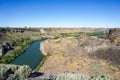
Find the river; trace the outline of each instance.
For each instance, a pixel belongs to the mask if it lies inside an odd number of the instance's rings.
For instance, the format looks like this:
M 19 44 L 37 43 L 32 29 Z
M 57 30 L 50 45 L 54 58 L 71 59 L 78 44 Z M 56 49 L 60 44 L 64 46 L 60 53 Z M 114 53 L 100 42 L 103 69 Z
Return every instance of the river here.
M 40 40 L 38 41 L 33 42 L 27 49 L 26 47 L 26 49 L 23 53 L 11 62 L 11 64 L 20 65 L 28 65 L 33 69 L 35 69 L 39 64 L 42 60 L 43 58 L 43 56 L 40 50 L 40 43 L 44 40 Z

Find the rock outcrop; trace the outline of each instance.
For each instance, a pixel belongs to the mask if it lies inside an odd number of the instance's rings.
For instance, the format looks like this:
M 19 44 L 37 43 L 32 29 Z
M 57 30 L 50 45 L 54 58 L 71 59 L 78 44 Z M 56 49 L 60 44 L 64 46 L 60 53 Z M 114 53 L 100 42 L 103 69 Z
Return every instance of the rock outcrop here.
M 5 53 L 11 49 L 11 45 L 9 43 L 5 42 L 4 43 L 2 46 L 2 55 L 6 54 Z
M 111 47 L 112 46 L 114 45 L 112 44 L 111 44 L 109 40 L 101 39 L 93 37 L 88 36 L 84 34 L 83 34 L 79 36 L 78 41 L 78 48 L 82 49 L 81 50 L 81 51 L 85 51 L 85 53 L 89 53 L 94 52 L 100 49 L 107 49 Z
M 57 39 L 53 40 L 55 39 L 47 40 L 41 43 L 41 45 L 40 49 L 44 55 L 48 55 L 56 53 L 60 53 L 60 52 L 68 54 L 66 53 L 69 53 L 70 50 L 75 49 L 77 46 L 77 41 L 73 41 L 68 38 L 60 38 L 62 39 Z M 72 45 L 72 46 L 71 47 L 71 45 Z M 72 52 L 73 51 L 71 51 L 71 52 Z
M 114 45 L 120 46 L 120 29 L 110 29 L 107 35 L 107 38 L 112 42 L 116 44 Z
M 55 39 L 47 40 L 42 43 L 41 44 L 41 50 L 44 55 L 49 55 L 46 61 L 43 65 L 39 70 L 41 72 L 43 72 L 47 74 L 56 74 L 69 72 L 76 73 L 80 73 L 88 75 L 101 74 L 107 74 L 113 77 L 115 77 L 120 78 L 118 75 L 120 72 L 119 68 L 114 65 L 110 64 L 109 61 L 111 62 L 112 60 L 115 64 L 118 58 L 115 57 L 119 57 L 120 59 L 120 55 L 117 53 L 115 53 L 114 55 L 114 50 L 113 50 L 111 54 L 109 51 L 111 51 L 108 49 L 117 49 L 119 49 L 115 51 L 119 52 L 117 51 L 120 50 L 120 48 L 113 43 L 108 39 L 101 39 L 93 37 L 91 37 L 85 34 L 83 34 L 79 36 L 78 41 L 77 39 L 75 40 L 68 38 Z M 118 60 L 117 63 L 120 63 Z M 116 58 L 116 59 L 112 59 L 112 58 Z M 103 58 L 99 57 L 102 56 Z M 109 60 L 110 58 L 111 60 L 111 61 Z

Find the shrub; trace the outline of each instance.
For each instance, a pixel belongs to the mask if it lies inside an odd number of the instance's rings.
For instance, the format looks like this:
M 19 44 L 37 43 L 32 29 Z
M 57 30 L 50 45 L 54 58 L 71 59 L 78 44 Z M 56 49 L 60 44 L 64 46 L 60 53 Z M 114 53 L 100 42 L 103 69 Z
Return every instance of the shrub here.
M 65 74 L 61 74 L 57 75 L 57 76 L 56 80 L 89 80 L 89 77 L 84 75 L 77 74 L 67 73 L 63 73 Z
M 12 72 L 16 72 L 14 71 L 18 70 L 19 66 L 15 65 L 11 67 Z
M 3 64 L 10 62 L 8 61 L 12 61 L 11 60 L 9 55 L 5 56 L 3 56 L 0 61 L 1 63 L 5 63 Z
M 29 66 L 25 65 L 21 66 L 14 65 L 10 67 L 8 71 L 8 68 L 4 66 L 0 66 L 0 80 L 25 80 L 25 78 L 26 78 L 31 74 L 32 70 Z M 13 72 L 11 73 L 9 73 L 9 70 Z M 13 76 L 12 76 L 8 74 L 13 74 Z
M 31 74 L 32 70 L 29 66 L 25 65 L 23 66 L 21 66 L 15 71 L 16 79 L 20 80 L 24 80 L 26 78 Z
M 120 45 L 120 37 L 116 37 L 114 40 L 115 45 Z
M 87 76 L 83 74 L 79 74 L 67 73 L 63 73 L 65 74 L 61 74 L 57 75 L 57 76 L 56 80 L 115 80 L 107 76 L 102 76 L 98 75 L 100 76 L 95 76 L 93 77 Z
M 59 39 L 55 39 L 54 42 L 55 43 L 57 44 L 61 42 L 61 40 Z
M 7 68 L 4 66 L 0 66 L 0 79 L 4 79 L 7 78 L 8 74 L 7 73 Z

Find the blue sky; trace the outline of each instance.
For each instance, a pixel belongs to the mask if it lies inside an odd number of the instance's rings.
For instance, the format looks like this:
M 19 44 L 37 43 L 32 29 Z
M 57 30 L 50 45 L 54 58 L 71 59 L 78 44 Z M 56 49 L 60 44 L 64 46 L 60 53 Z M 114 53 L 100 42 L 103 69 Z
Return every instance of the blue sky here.
M 0 0 L 0 26 L 5 27 L 9 26 L 14 27 L 22 27 L 26 26 L 37 27 L 120 27 L 120 0 Z

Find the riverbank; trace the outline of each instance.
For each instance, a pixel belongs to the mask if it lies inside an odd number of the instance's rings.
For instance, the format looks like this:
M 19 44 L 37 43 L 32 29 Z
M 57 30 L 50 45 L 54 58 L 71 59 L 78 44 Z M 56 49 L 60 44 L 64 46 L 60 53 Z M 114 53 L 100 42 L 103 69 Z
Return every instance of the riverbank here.
M 40 43 L 44 40 L 43 39 L 39 40 L 38 40 L 32 43 L 25 51 L 26 52 L 22 52 L 24 53 L 11 62 L 11 64 L 21 65 L 25 64 L 23 65 L 29 65 L 32 69 L 32 70 L 36 69 L 36 68 L 40 63 L 44 57 L 45 56 L 41 53 L 40 48 Z
M 33 70 L 33 72 L 37 72 L 40 68 L 41 66 L 42 68 L 42 66 L 46 61 L 48 57 L 49 56 L 44 56 L 42 60 L 36 68 L 37 69 Z
M 1 58 L 0 63 L 6 64 L 9 63 L 20 55 L 24 52 L 26 48 L 29 48 L 27 47 L 35 41 L 32 40 L 27 41 L 23 42 L 19 47 L 18 45 L 16 49 L 15 47 L 15 50 L 11 53 L 9 55 L 7 54 L 2 57 Z

